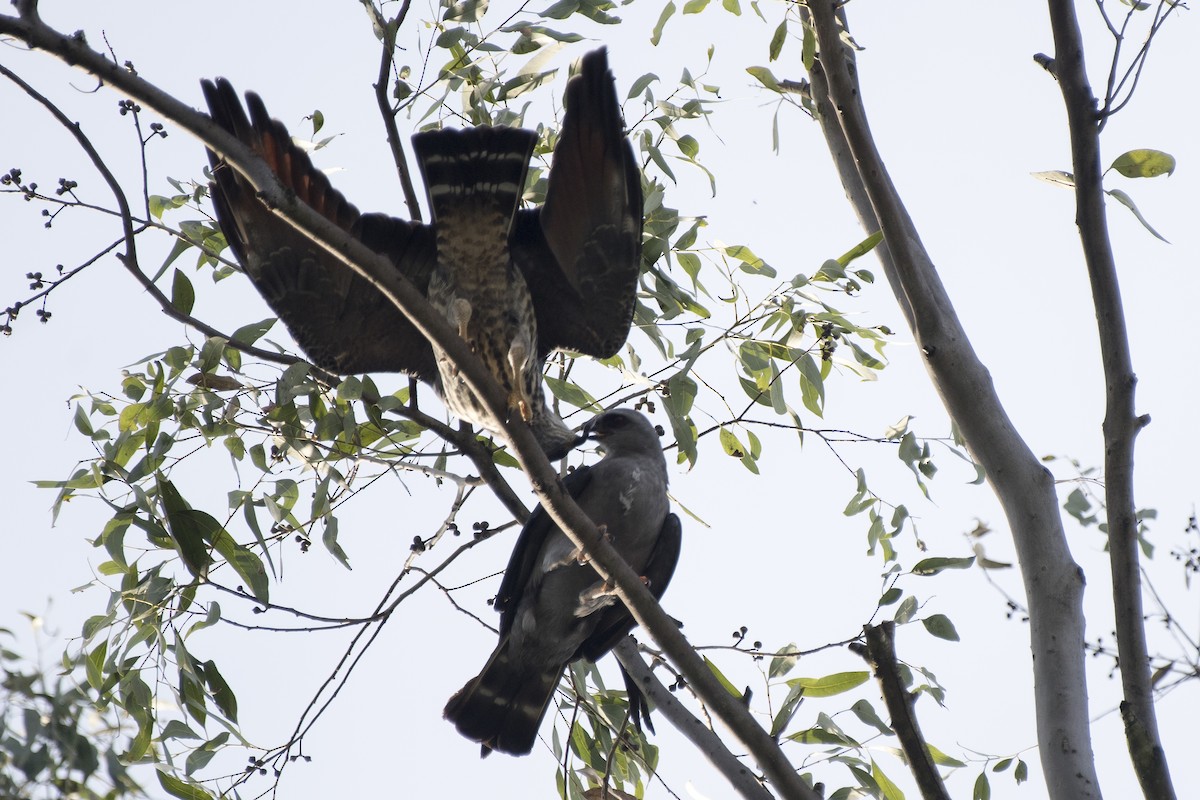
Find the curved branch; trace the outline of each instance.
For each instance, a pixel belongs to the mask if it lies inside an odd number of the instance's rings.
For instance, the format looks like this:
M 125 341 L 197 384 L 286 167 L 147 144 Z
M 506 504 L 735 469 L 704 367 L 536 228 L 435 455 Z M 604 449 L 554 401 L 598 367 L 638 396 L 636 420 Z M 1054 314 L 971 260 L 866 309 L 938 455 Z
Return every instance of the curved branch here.
M 1058 800 L 1100 797 L 1091 743 L 1084 658 L 1083 574 L 1068 550 L 1051 475 L 1031 452 L 1007 416 L 986 369 L 975 354 L 948 295 L 879 154 L 866 120 L 853 55 L 842 42 L 838 3 L 833 0 L 810 0 L 811 20 L 817 36 L 820 59 L 811 76 L 821 123 L 847 188 L 865 230 L 882 229 L 884 241 L 877 251 L 886 275 L 925 358 L 926 366 L 947 410 L 957 424 L 977 462 L 984 468 L 1010 524 L 1030 605 L 1030 628 L 1040 753 L 1050 795 Z
M 1082 39 L 1072 2 L 1050 0 L 1050 18 L 1055 42 L 1058 80 L 1066 106 L 1073 165 L 1077 224 L 1092 291 L 1106 385 L 1106 413 L 1103 425 L 1105 452 L 1105 491 L 1116 635 L 1124 696 L 1122 711 L 1131 758 L 1146 798 L 1169 800 L 1175 796 L 1158 731 L 1152 693 L 1150 664 L 1146 642 L 1139 565 L 1136 509 L 1133 493 L 1133 460 L 1136 435 L 1150 420 L 1136 415 L 1134 374 L 1119 283 L 1107 225 L 1103 194 L 1097 103 L 1087 80 Z
M 374 252 L 297 199 L 258 156 L 211 120 L 136 75 L 116 67 L 86 45 L 81 37 L 67 36 L 32 17 L 0 16 L 0 31 L 90 71 L 195 135 L 244 176 L 270 208 L 384 294 L 434 346 L 446 353 L 506 438 L 552 520 L 589 556 L 592 567 L 615 588 L 615 593 L 686 677 L 694 690 L 752 753 L 783 797 L 819 800 L 818 796 L 800 777 L 775 742 L 738 700 L 724 689 L 633 570 L 599 534 L 594 524 L 570 497 L 528 427 L 518 418 L 509 422 L 506 396 L 484 365 L 443 317 L 437 314 L 418 290 L 381 255 Z
M 262 360 L 287 366 L 308 362 L 299 357 L 267 350 L 234 340 L 230 335 L 177 308 L 171 301 L 140 268 L 136 252 L 136 233 L 130 206 L 122 188 L 78 123 L 73 122 L 47 98 L 1 64 L 0 74 L 12 81 L 32 98 L 44 106 L 76 139 L 114 194 L 123 228 L 126 253 L 117 255 L 117 259 L 153 299 L 167 316 L 193 328 L 206 336 L 223 338 L 234 348 Z M 496 468 L 490 449 L 478 440 L 472 431 L 459 430 L 410 406 L 395 411 L 401 416 L 422 425 L 456 447 L 470 459 L 480 474 L 480 479 L 486 482 L 509 512 L 520 521 L 528 517 L 528 510 Z M 338 377 L 310 364 L 310 373 L 327 386 L 336 386 L 341 382 Z M 378 403 L 380 398 L 372 392 L 364 390 L 364 401 Z

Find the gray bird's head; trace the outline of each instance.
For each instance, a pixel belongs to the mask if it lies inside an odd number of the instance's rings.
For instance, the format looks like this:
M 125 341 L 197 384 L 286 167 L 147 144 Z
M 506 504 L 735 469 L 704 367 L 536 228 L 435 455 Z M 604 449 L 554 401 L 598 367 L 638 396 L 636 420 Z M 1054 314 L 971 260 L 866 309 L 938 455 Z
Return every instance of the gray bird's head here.
M 654 426 L 646 416 L 632 409 L 618 408 L 598 415 L 583 426 L 582 435 L 587 439 L 595 440 L 606 454 L 616 455 L 633 453 L 638 454 L 662 453 L 658 434 Z

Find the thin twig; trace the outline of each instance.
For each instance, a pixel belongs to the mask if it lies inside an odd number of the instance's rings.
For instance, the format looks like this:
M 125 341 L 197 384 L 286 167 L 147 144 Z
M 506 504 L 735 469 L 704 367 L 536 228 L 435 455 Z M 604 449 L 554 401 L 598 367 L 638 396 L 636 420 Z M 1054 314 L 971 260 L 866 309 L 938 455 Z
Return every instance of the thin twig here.
M 404 0 L 401 9 L 391 21 L 382 23 L 381 57 L 378 78 L 374 86 L 377 105 L 385 128 L 388 142 L 411 219 L 418 222 L 422 219 L 421 212 L 408 164 L 401 143 L 400 136 L 395 120 L 396 111 L 393 107 L 388 96 L 388 90 L 394 65 L 394 58 L 398 31 L 406 18 L 410 8 L 411 0 Z

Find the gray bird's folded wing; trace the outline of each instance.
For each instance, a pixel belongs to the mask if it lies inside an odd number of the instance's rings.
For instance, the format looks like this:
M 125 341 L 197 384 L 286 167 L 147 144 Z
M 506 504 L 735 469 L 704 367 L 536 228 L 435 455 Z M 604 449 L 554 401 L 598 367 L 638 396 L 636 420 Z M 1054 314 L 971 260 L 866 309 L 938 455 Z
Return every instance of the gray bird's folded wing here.
M 494 608 L 501 613 L 499 632 L 501 640 L 508 633 L 512 625 L 514 615 L 522 594 L 535 570 L 539 568 L 543 545 L 548 536 L 558 532 L 558 528 L 540 503 L 534 510 L 522 530 L 512 552 L 494 602 Z M 592 475 L 592 467 L 582 466 L 563 477 L 564 488 L 572 498 L 578 498 L 590 483 Z
M 656 599 L 661 599 L 673 574 L 681 553 L 682 539 L 682 527 L 678 516 L 671 512 L 665 519 L 649 560 L 641 575 L 647 582 L 647 588 Z M 575 657 L 583 657 L 595 662 L 620 642 L 637 625 L 625 605 L 619 601 L 600 612 L 602 616 L 596 630 L 580 645 Z

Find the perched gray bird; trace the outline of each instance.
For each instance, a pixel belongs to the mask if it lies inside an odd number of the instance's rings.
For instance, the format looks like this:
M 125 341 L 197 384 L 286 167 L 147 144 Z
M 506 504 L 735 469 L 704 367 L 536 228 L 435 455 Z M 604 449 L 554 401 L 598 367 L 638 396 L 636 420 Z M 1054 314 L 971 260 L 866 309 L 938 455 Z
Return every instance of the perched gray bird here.
M 500 642 L 481 672 L 449 700 L 443 713 L 463 735 L 482 744 L 484 756 L 493 749 L 516 755 L 530 753 L 565 666 L 580 657 L 595 661 L 618 643 L 635 626 L 631 615 L 588 564 L 581 562 L 578 550 L 539 505 L 520 534 L 494 603 L 500 614 Z M 580 468 L 563 479 L 569 493 L 634 570 L 644 577 L 652 594 L 662 597 L 681 552 L 681 527 L 678 517 L 668 511 L 666 464 L 655 429 L 644 415 L 626 408 L 599 414 L 583 429 L 586 436 L 599 442 L 605 457 L 593 466 Z
M 508 394 L 510 407 L 528 422 L 550 459 L 560 458 L 581 441 L 545 404 L 540 374 L 546 359 L 557 348 L 605 359 L 620 350 L 631 325 L 641 264 L 642 190 L 636 159 L 625 135 L 613 77 L 603 49 L 585 55 L 565 91 L 566 111 L 549 172 L 546 203 L 538 209 L 518 209 L 536 133 L 504 127 L 432 131 L 414 136 L 414 148 L 426 179 L 434 220 L 428 225 L 379 214 L 362 214 L 335 189 L 252 92 L 246 95 L 247 114 L 229 81 L 201 82 L 213 120 L 257 152 L 300 199 L 392 262 L 446 317 L 476 351 Z M 315 365 L 339 374 L 385 371 L 404 372 L 433 385 L 456 416 L 475 424 L 487 424 L 478 402 L 454 369 L 380 292 L 270 211 L 243 177 L 210 152 L 213 204 L 224 235 L 248 276 Z

